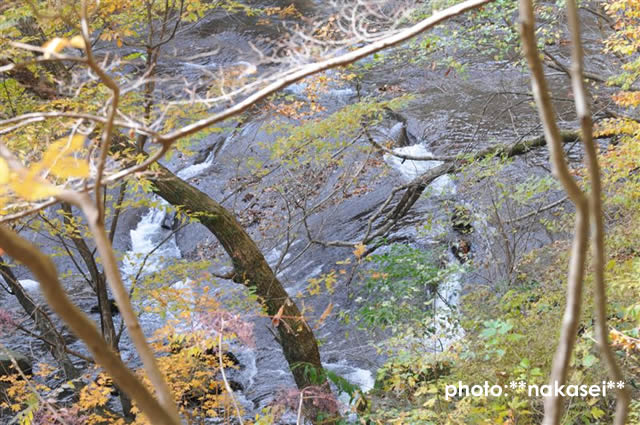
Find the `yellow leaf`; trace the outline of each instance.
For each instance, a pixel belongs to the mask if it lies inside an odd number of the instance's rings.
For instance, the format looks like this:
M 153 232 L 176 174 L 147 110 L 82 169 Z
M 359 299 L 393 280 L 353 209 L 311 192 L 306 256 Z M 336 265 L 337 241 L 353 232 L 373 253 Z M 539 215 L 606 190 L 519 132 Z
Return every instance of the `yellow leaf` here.
M 68 39 L 56 37 L 46 42 L 43 46 L 44 51 L 43 55 L 45 59 L 50 58 L 53 54 L 57 54 L 70 44 Z
M 17 182 L 18 181 L 12 182 L 12 188 L 16 194 L 26 200 L 33 201 L 53 196 L 59 193 L 59 188 L 51 184 L 41 180 L 39 181 L 32 178 Z
M 64 158 L 59 158 L 51 169 L 50 168 L 51 173 L 60 178 L 83 177 L 89 177 L 89 167 L 87 163 L 83 161 L 73 157 L 62 157 Z
M 0 158 L 0 184 L 7 184 L 7 183 L 9 179 L 9 168 L 7 162 L 3 159 L 5 158 Z
M 65 137 L 61 138 L 50 144 L 46 151 L 45 155 L 56 155 L 67 152 L 72 151 L 78 151 L 83 147 L 85 136 L 80 134 L 75 134 L 71 137 Z
M 84 50 L 86 46 L 85 43 L 83 36 L 77 35 L 73 37 L 72 37 L 70 41 L 69 40 L 69 45 L 75 48 L 82 49 Z
M 72 156 L 73 153 L 81 150 L 84 144 L 85 136 L 76 134 L 71 137 L 65 137 L 54 142 L 48 147 L 41 161 L 33 167 L 34 170 L 41 171 L 45 169 L 50 169 L 51 173 L 60 178 L 75 177 L 87 177 L 89 174 L 89 168 L 87 163 Z

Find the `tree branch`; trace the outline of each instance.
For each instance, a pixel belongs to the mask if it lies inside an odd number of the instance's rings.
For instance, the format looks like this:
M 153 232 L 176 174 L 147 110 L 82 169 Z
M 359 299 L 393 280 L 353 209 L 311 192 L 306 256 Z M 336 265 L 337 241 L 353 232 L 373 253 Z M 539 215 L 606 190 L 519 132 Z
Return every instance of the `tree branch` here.
M 567 378 L 578 329 L 582 300 L 582 295 L 588 239 L 589 207 L 588 200 L 571 175 L 562 147 L 562 141 L 555 117 L 555 113 L 546 82 L 535 39 L 535 23 L 532 0 L 520 0 L 521 37 L 525 56 L 528 62 L 531 74 L 534 96 L 547 140 L 554 174 L 562 184 L 576 208 L 574 235 L 569 264 L 566 305 L 563 317 L 558 347 L 553 359 L 550 380 L 551 385 L 565 385 Z M 545 399 L 543 425 L 559 425 L 564 400 L 555 393 Z
M 101 194 L 103 189 L 101 183 L 112 138 L 114 127 L 114 123 L 119 103 L 120 89 L 117 83 L 97 64 L 93 55 L 90 39 L 89 27 L 87 17 L 87 1 L 83 0 L 81 6 L 81 20 L 82 36 L 84 41 L 88 67 L 96 73 L 105 86 L 106 86 L 112 91 L 112 97 L 108 115 L 103 131 L 95 181 L 95 201 L 98 213 L 98 223 L 104 223 L 104 207 Z
M 591 188 L 588 198 L 593 239 L 592 244 L 594 276 L 594 296 L 596 327 L 596 337 L 600 351 L 608 368 L 610 378 L 617 382 L 623 381 L 623 377 L 610 346 L 606 312 L 607 308 L 606 285 L 604 275 L 605 259 L 604 217 L 602 203 L 602 189 L 600 171 L 596 146 L 593 140 L 593 125 L 588 100 L 588 95 L 583 80 L 583 53 L 576 0 L 567 0 L 567 13 L 572 42 L 571 56 L 572 60 L 571 77 L 577 116 L 581 125 L 583 144 L 585 148 L 587 166 L 590 178 Z M 616 389 L 617 399 L 614 425 L 624 425 L 627 420 L 630 395 L 627 388 Z

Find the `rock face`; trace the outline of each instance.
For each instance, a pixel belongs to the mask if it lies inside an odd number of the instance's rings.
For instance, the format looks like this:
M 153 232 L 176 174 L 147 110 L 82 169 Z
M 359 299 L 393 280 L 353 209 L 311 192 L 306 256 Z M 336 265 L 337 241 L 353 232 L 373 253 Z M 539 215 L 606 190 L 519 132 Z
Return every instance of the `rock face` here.
M 388 131 L 389 137 L 394 143 L 394 147 L 405 147 L 411 145 L 407 132 L 406 125 L 402 122 L 398 122 Z
M 21 354 L 15 352 L 11 350 L 3 350 L 0 354 L 0 376 L 4 376 L 9 375 L 16 373 L 16 371 L 12 360 L 13 358 L 25 375 L 31 374 L 32 370 L 32 365 L 30 360 L 25 356 Z

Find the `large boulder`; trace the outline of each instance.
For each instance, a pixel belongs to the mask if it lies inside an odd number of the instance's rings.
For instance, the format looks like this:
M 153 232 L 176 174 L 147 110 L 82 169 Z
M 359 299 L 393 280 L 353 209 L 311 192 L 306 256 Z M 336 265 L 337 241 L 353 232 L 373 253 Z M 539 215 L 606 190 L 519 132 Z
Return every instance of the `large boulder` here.
M 17 372 L 14 366 L 14 359 L 18 366 L 25 375 L 31 374 L 32 370 L 32 364 L 30 360 L 25 356 L 21 354 L 15 352 L 11 350 L 0 350 L 0 376 L 4 376 L 14 374 Z

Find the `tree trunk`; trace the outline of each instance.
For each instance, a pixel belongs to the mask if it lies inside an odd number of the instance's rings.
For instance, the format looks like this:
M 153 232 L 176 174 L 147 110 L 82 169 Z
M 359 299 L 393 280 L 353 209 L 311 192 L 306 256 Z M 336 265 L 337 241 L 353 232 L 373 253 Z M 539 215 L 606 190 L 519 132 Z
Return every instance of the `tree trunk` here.
M 100 316 L 101 332 L 107 343 L 115 353 L 119 353 L 118 341 L 113 320 L 113 315 L 110 302 L 108 297 L 107 284 L 104 274 L 99 271 L 94 255 L 84 239 L 76 234 L 72 233 L 68 235 L 76 247 L 87 267 L 93 283 L 93 288 L 96 294 Z M 131 412 L 132 405 L 130 398 L 120 389 L 115 385 L 118 390 L 121 403 L 125 418 L 130 419 L 134 418 Z M 63 202 L 61 205 L 64 212 L 63 217 L 64 221 L 67 226 L 71 226 L 72 223 L 70 219 L 73 215 L 71 206 L 67 203 Z
M 112 349 L 116 352 L 118 351 L 115 328 L 113 321 L 113 317 L 109 300 L 105 279 L 98 269 L 93 253 L 83 238 L 71 232 L 68 236 L 73 242 L 87 267 L 93 283 L 93 289 L 95 290 L 98 302 L 101 322 L 101 330 L 105 339 Z M 72 223 L 70 219 L 73 215 L 72 210 L 70 205 L 66 203 L 61 203 L 64 213 L 63 218 L 66 225 L 71 227 Z
M 176 176 L 158 163 L 160 171 L 154 179 L 154 192 L 171 204 L 184 206 L 187 212 L 196 215 L 201 223 L 213 233 L 231 258 L 234 269 L 233 281 L 254 288 L 271 317 L 281 314 L 281 324 L 277 327 L 280 343 L 297 385 L 301 390 L 311 386 L 328 386 L 325 379 L 320 382 L 312 381 L 311 376 L 324 376 L 316 339 L 312 331 L 299 310 L 271 269 L 258 247 L 237 220 L 234 215 L 207 195 Z M 310 401 L 305 404 L 305 414 L 316 423 L 319 416 L 322 412 Z M 315 373 L 309 373 L 309 368 L 315 368 Z M 325 419 L 322 423 L 334 423 Z

